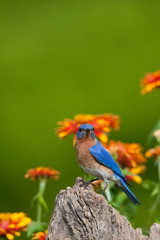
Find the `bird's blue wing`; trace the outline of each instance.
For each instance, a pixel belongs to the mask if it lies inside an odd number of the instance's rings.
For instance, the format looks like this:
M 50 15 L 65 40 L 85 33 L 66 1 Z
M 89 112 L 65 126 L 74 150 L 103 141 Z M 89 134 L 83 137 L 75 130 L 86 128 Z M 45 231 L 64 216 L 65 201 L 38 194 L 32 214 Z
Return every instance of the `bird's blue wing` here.
M 127 186 L 124 180 L 125 179 L 123 179 L 117 175 L 116 177 L 119 178 L 120 182 L 120 186 L 119 186 L 124 192 L 132 202 L 133 204 L 137 204 L 141 205 L 139 201 L 138 200 Z
M 97 143 L 93 146 L 89 148 L 89 151 L 96 159 L 98 161 L 102 164 L 108 167 L 109 168 L 119 176 L 126 180 L 127 181 L 124 175 L 122 174 L 120 169 L 118 165 L 114 160 L 108 151 L 104 148 L 102 144 L 97 140 Z

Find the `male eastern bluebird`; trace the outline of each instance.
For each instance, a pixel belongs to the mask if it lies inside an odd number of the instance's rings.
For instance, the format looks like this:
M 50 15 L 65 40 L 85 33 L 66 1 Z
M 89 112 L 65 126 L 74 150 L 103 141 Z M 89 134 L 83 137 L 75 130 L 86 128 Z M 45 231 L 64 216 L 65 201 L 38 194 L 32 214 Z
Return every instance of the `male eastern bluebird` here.
M 114 160 L 109 153 L 98 140 L 97 140 L 95 135 L 93 126 L 88 124 L 84 124 L 79 127 L 79 128 L 77 132 L 75 146 L 76 151 L 78 160 L 83 170 L 89 174 L 99 179 L 103 179 L 104 181 L 104 192 L 108 186 L 108 182 L 111 181 L 117 184 L 134 204 L 141 204 L 130 190 L 127 185 L 130 185 L 125 177 L 122 173 L 118 165 Z

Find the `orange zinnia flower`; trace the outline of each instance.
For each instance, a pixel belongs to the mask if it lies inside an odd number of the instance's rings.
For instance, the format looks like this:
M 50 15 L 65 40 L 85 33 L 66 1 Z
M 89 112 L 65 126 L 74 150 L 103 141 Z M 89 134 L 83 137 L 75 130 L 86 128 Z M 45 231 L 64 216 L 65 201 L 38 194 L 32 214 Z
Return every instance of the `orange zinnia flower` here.
M 74 120 L 70 119 L 64 119 L 64 121 L 62 121 L 58 122 L 58 125 L 60 125 L 56 132 L 58 136 L 62 139 L 67 136 L 71 134 L 74 134 L 76 138 L 77 129 L 78 131 L 79 126 L 85 123 L 87 124 L 91 124 L 94 127 L 96 136 L 104 143 L 106 143 L 108 140 L 107 134 L 110 132 L 112 128 L 116 130 L 120 129 L 119 128 L 119 116 L 118 116 L 111 114 L 92 115 L 88 114 L 79 114 L 74 117 Z
M 160 87 L 160 70 L 158 71 L 153 73 L 149 73 L 145 75 L 145 76 L 142 80 L 141 84 L 142 88 L 141 93 L 144 94 L 148 92 L 151 92 L 153 89 L 158 88 Z
M 132 144 L 127 143 L 119 142 L 121 141 L 116 142 L 112 140 L 112 141 L 109 142 L 109 146 L 107 148 L 111 155 L 116 155 L 117 160 L 121 165 L 123 167 L 133 168 L 138 166 L 140 164 L 146 162 L 146 160 L 143 155 L 142 152 L 142 148 L 139 144 L 135 143 L 130 143 Z
M 14 236 L 19 236 L 22 234 L 19 232 L 27 230 L 26 229 L 26 228 L 31 221 L 31 219 L 26 216 L 25 213 L 21 212 L 19 213 L 0 213 L 0 237 L 4 237 L 10 240 L 14 239 Z
M 133 175 L 125 175 L 125 177 L 126 177 L 128 181 L 133 181 L 139 184 L 142 182 L 142 178 L 140 176 L 136 175 L 135 176 Z
M 157 159 L 160 155 L 160 146 L 156 146 L 155 148 L 149 149 L 150 150 L 146 151 L 145 155 L 148 159 L 149 158 L 155 157 L 156 161 Z
M 32 239 L 42 240 L 46 240 L 47 234 L 47 230 L 44 232 L 39 232 L 35 234 L 33 234 L 33 238 Z
M 118 141 L 116 142 L 112 140 L 112 142 L 111 140 L 107 146 L 105 143 L 104 147 L 109 151 L 112 156 L 120 165 L 120 166 L 123 170 L 123 172 L 125 176 L 129 181 L 131 180 L 137 182 L 135 183 L 140 183 L 142 182 L 142 178 L 137 174 L 139 174 L 145 171 L 146 168 L 142 163 L 146 162 L 146 160 L 143 155 L 142 152 L 142 148 L 139 144 L 135 143 L 129 144 L 130 143 L 125 143 Z
M 60 172 L 56 170 L 52 169 L 48 167 L 41 167 L 41 166 L 36 168 L 30 169 L 29 169 L 25 175 L 25 178 L 31 178 L 31 180 L 34 180 L 44 178 L 52 178 L 56 180 L 59 178 Z
M 137 174 L 140 174 L 144 172 L 146 168 L 144 165 L 139 165 L 139 166 L 129 169 L 127 169 L 128 172 L 129 173 L 124 176 L 126 177 L 128 181 L 133 181 L 139 184 L 142 182 L 142 178 Z

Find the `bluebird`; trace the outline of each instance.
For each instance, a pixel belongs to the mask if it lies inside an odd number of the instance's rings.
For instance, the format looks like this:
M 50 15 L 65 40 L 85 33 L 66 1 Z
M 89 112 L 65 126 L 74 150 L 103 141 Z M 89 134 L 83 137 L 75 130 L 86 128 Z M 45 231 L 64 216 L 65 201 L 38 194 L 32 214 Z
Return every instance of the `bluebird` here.
M 93 126 L 89 124 L 84 124 L 79 127 L 79 128 L 77 132 L 75 144 L 75 147 L 79 163 L 83 170 L 89 174 L 99 179 L 105 180 L 104 181 L 104 188 L 103 192 L 105 191 L 107 187 L 109 182 L 113 182 L 117 184 L 124 192 L 132 202 L 134 204 L 140 204 L 140 203 L 128 187 L 127 185 L 131 186 L 130 185 L 127 180 L 125 176 L 122 173 L 118 165 L 114 160 L 110 154 L 97 139 L 95 135 Z

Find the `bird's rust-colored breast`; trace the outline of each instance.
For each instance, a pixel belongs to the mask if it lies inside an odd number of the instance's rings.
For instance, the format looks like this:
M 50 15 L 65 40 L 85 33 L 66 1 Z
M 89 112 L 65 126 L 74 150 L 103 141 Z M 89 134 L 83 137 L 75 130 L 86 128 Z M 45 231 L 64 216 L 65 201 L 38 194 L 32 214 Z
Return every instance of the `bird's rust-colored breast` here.
M 109 179 L 115 180 L 113 179 L 112 179 L 114 175 L 113 171 L 106 166 L 102 164 L 92 156 L 93 155 L 89 152 L 89 148 L 93 146 L 97 143 L 97 139 L 85 138 L 84 139 L 78 140 L 76 140 L 75 148 L 77 153 L 77 156 L 79 163 L 84 170 L 89 174 L 98 178 L 106 179 L 111 180 Z
M 77 157 L 80 164 L 81 165 L 87 167 L 92 167 L 95 162 L 96 162 L 93 156 L 90 154 L 89 149 L 91 147 L 95 145 L 97 141 L 98 140 L 94 139 L 88 137 L 88 138 L 77 140 L 76 139 L 75 148 L 77 153 Z

